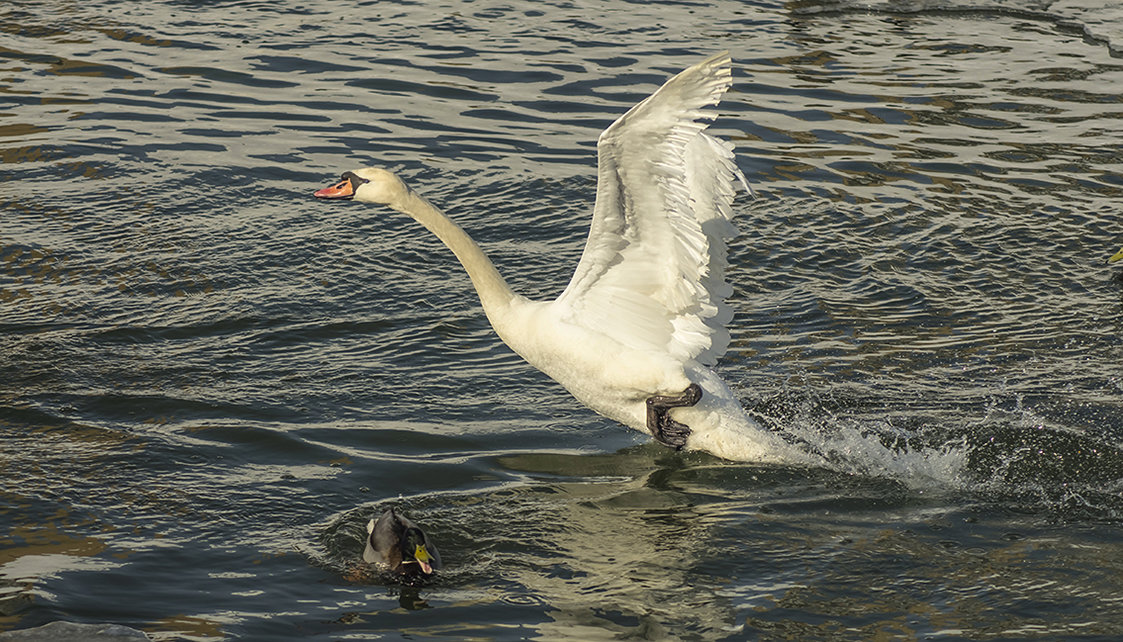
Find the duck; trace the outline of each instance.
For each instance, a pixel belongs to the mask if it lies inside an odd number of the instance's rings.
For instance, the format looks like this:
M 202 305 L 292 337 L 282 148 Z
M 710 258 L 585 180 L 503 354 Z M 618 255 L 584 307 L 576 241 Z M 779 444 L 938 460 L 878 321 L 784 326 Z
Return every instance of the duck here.
M 726 300 L 733 292 L 726 278 L 728 239 L 736 233 L 732 206 L 738 189 L 755 195 L 735 161 L 732 145 L 705 132 L 716 116 L 716 106 L 732 84 L 732 61 L 727 51 L 706 58 L 669 79 L 651 95 L 627 111 L 599 135 L 597 182 L 589 233 L 570 282 L 554 300 L 536 302 L 514 292 L 477 243 L 461 227 L 391 171 L 377 166 L 344 171 L 338 181 L 313 193 L 324 201 L 351 201 L 384 206 L 408 216 L 439 238 L 459 261 L 474 286 L 484 313 L 499 338 L 528 363 L 541 370 L 592 411 L 646 434 L 668 448 L 705 451 L 727 460 L 786 463 L 805 459 L 798 449 L 751 417 L 713 367 L 727 349 L 732 308 Z
M 366 527 L 368 535 L 363 556 L 365 562 L 386 567 L 393 574 L 407 578 L 422 579 L 432 576 L 435 570 L 442 567 L 441 559 L 438 551 L 425 532 L 413 522 L 397 512 L 395 508 L 391 507 L 382 513 L 377 520 L 370 519 Z

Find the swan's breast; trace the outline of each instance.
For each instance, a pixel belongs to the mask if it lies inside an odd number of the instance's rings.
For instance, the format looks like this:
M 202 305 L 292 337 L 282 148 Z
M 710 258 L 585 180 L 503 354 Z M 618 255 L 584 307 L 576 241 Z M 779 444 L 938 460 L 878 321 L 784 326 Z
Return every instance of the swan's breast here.
M 629 348 L 600 333 L 571 322 L 554 304 L 525 301 L 511 308 L 504 319 L 492 319 L 497 333 L 519 355 L 562 385 L 581 401 L 598 412 L 632 425 L 637 415 L 643 416 L 645 399 L 655 394 L 682 391 L 690 382 L 683 372 L 683 365 L 667 355 Z

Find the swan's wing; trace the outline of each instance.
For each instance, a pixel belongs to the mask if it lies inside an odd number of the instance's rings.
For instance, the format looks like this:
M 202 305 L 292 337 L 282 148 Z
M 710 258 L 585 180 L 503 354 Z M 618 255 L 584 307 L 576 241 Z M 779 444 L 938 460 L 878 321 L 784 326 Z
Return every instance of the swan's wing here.
M 730 56 L 722 52 L 680 73 L 606 129 L 598 140 L 598 189 L 589 238 L 571 282 L 558 299 L 571 322 L 607 335 L 631 348 L 657 350 L 683 360 L 693 358 L 710 365 L 725 352 L 730 338 L 725 327 L 733 313 L 724 300 L 732 291 L 725 281 L 726 237 L 736 232 L 730 222 L 735 179 L 745 182 L 734 162 L 731 146 L 703 133 L 718 101 L 731 84 Z

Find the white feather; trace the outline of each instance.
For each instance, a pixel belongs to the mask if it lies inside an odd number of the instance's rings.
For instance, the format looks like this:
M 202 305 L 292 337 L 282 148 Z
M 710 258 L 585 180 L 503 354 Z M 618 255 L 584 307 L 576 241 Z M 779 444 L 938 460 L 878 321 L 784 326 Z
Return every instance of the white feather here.
M 568 320 L 633 348 L 664 351 L 681 361 L 693 359 L 710 366 L 725 352 L 730 338 L 725 328 L 733 313 L 725 300 L 732 290 L 725 280 L 726 238 L 736 232 L 731 223 L 734 178 L 745 179 L 734 163 L 731 148 L 703 133 L 705 122 L 714 116 L 711 110 L 731 84 L 730 58 L 723 52 L 672 78 L 650 97 L 634 107 L 601 134 L 598 143 L 598 191 L 589 238 L 573 278 L 556 303 L 569 309 Z

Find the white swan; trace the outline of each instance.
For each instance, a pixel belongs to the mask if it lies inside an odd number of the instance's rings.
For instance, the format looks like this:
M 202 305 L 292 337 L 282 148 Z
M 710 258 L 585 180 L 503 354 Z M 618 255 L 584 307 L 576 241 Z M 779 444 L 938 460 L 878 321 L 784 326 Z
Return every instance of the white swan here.
M 337 184 L 314 192 L 322 199 L 348 199 L 385 205 L 414 218 L 451 248 L 471 278 L 492 327 L 510 348 L 566 388 L 574 397 L 599 414 L 651 435 L 670 447 L 704 450 L 727 459 L 776 462 L 804 460 L 797 450 L 750 419 L 724 381 L 709 368 L 726 350 L 730 337 L 725 328 L 733 313 L 723 299 L 732 292 L 725 280 L 726 237 L 735 231 L 730 222 L 736 180 L 749 187 L 733 161 L 732 146 L 703 133 L 716 105 L 731 84 L 730 55 L 721 52 L 684 71 L 614 122 L 598 139 L 598 186 L 590 233 L 581 259 L 568 286 L 554 302 L 535 302 L 513 293 L 486 255 L 460 227 L 389 172 L 374 167 L 345 173 Z

